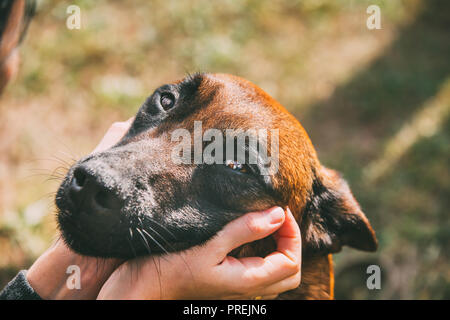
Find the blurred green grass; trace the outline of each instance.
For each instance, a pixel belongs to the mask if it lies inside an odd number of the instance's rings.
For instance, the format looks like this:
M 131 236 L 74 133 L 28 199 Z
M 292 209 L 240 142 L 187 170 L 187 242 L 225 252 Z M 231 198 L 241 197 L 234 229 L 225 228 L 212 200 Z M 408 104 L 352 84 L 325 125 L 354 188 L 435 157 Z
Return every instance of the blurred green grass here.
M 373 255 L 346 249 L 336 256 L 336 297 L 344 299 L 357 298 L 450 298 L 449 221 L 449 100 L 450 54 L 448 4 L 444 1 L 269 0 L 221 1 L 63 1 L 39 1 L 39 10 L 21 49 L 23 61 L 18 79 L 8 87 L 0 102 L 0 286 L 4 285 L 20 268 L 26 268 L 48 245 L 56 233 L 52 200 L 58 181 L 45 181 L 54 172 L 60 176 L 71 161 L 91 151 L 111 123 L 132 116 L 149 93 L 161 84 L 183 77 L 186 72 L 204 71 L 233 73 L 253 81 L 272 95 L 298 117 L 309 133 L 323 163 L 343 172 L 377 232 L 381 248 Z M 365 284 L 365 266 L 375 263 L 380 265 L 383 273 L 382 291 L 368 291 Z M 369 31 L 366 27 L 366 7 L 371 4 L 379 4 L 382 14 L 382 30 Z M 70 30 L 65 27 L 66 9 L 71 3 L 81 6 L 82 30 Z M 431 134 L 415 133 L 416 128 L 404 131 L 415 117 L 431 123 Z M 413 133 L 410 146 L 395 138 L 402 131 Z M 389 164 L 375 179 L 366 173 L 379 164 Z M 389 144 L 404 151 L 396 158 L 386 151 Z M 438 106 L 436 114 L 422 113 L 430 104 Z

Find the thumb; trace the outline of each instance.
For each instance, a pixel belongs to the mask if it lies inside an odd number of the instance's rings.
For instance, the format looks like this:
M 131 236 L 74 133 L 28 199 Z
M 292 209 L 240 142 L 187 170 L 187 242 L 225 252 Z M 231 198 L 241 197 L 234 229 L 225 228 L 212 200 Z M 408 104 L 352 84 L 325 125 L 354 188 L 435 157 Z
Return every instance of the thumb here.
M 97 152 L 101 152 L 106 150 L 113 146 L 120 141 L 130 128 L 131 125 L 134 120 L 134 116 L 126 121 L 122 122 L 114 122 L 110 127 L 100 142 L 94 150 L 93 153 Z
M 284 210 L 280 207 L 274 207 L 264 211 L 248 213 L 226 225 L 210 242 L 210 245 L 214 248 L 209 252 L 213 252 L 221 261 L 226 255 L 234 249 L 244 244 L 264 238 L 271 234 L 281 227 L 285 219 L 285 215 Z

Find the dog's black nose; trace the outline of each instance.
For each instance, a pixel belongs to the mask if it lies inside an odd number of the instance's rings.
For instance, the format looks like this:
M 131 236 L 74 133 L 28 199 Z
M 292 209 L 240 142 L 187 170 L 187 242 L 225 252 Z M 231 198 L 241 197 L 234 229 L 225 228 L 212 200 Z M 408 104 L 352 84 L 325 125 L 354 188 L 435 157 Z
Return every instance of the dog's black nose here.
M 72 180 L 69 187 L 69 196 L 77 208 L 79 210 L 89 214 L 106 214 L 104 215 L 118 214 L 121 208 L 121 201 L 114 193 L 114 192 L 104 186 L 95 175 L 91 173 L 84 167 L 80 166 L 75 169 Z

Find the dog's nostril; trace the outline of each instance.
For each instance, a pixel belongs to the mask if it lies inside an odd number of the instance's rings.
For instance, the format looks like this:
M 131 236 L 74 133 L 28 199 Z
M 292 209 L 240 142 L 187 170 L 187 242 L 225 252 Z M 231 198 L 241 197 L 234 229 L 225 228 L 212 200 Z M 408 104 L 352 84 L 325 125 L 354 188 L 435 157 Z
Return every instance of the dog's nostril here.
M 97 205 L 104 209 L 116 209 L 120 207 L 120 202 L 115 195 L 110 192 L 106 190 L 98 192 L 95 196 L 95 199 L 94 199 Z
M 82 170 L 79 168 L 77 168 L 76 170 L 75 168 L 73 182 L 76 186 L 81 187 L 83 187 L 86 181 L 86 173 Z
M 68 194 L 73 203 L 77 208 L 77 209 L 86 213 L 91 213 L 110 214 L 119 213 L 122 206 L 122 200 L 115 194 L 114 190 L 107 188 L 101 179 L 100 175 L 91 172 L 83 166 L 80 166 L 75 169 L 73 173 L 73 178 L 68 189 Z
M 104 208 L 109 208 L 108 201 L 108 195 L 105 191 L 101 191 L 95 195 L 95 200 L 97 204 Z

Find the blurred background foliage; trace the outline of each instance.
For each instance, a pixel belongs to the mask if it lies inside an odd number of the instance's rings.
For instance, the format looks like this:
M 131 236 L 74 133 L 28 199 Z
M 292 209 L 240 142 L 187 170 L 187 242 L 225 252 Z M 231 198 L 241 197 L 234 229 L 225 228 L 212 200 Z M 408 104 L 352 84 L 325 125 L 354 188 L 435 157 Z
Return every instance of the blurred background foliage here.
M 113 121 L 124 120 L 133 115 L 146 97 L 159 85 L 183 77 L 185 73 L 199 71 L 232 73 L 253 81 L 286 106 L 302 123 L 309 133 L 323 164 L 341 171 L 347 179 L 375 229 L 380 243 L 379 251 L 370 255 L 347 248 L 335 256 L 336 282 L 336 297 L 343 299 L 433 299 L 450 298 L 450 221 L 449 216 L 450 178 L 449 174 L 450 144 L 450 2 L 434 0 L 259 0 L 183 1 L 165 0 L 105 1 L 67 1 L 43 0 L 38 2 L 38 13 L 21 48 L 22 62 L 18 77 L 7 89 L 0 101 L 0 288 L 20 269 L 26 268 L 48 247 L 56 233 L 53 199 L 60 178 L 73 160 L 91 151 Z M 369 291 L 366 286 L 366 267 L 371 264 L 380 264 L 382 272 L 382 289 Z M 366 7 L 375 3 L 381 7 L 382 30 L 368 30 Z M 81 7 L 81 30 L 66 29 L 67 8 L 71 3 Z

